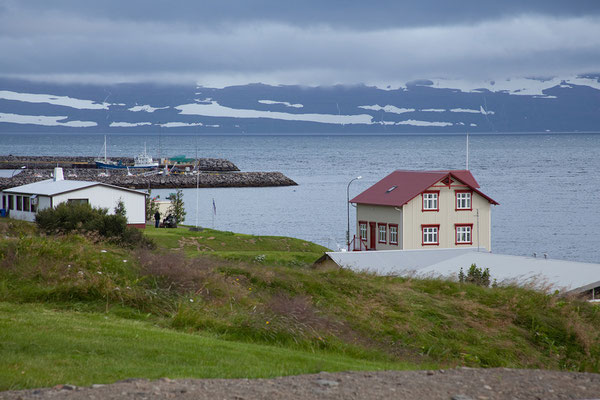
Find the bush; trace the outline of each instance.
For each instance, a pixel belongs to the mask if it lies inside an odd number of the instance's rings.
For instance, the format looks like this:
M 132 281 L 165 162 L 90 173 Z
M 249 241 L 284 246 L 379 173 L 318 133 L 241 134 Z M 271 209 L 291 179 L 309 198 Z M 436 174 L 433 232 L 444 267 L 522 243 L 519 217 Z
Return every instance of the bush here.
M 476 264 L 472 264 L 467 274 L 465 275 L 461 267 L 458 274 L 458 278 L 459 282 L 464 283 L 471 283 L 476 285 L 485 287 L 489 287 L 490 283 L 490 277 L 489 268 L 482 269 L 476 266 Z
M 169 206 L 168 213 L 172 214 L 174 218 L 176 223 L 178 224 L 184 221 L 186 213 L 184 206 L 183 198 L 183 194 L 182 190 L 178 189 L 175 194 L 171 194 L 166 198 L 171 201 L 171 205 Z
M 106 209 L 94 208 L 88 204 L 74 203 L 62 203 L 54 208 L 50 208 L 39 211 L 36 215 L 35 221 L 39 228 L 46 233 L 50 234 L 55 233 L 67 233 L 75 231 L 95 231 L 99 232 L 103 224 L 103 218 L 108 216 Z M 126 219 L 122 221 L 126 223 Z
M 155 245 L 150 239 L 145 237 L 141 232 L 134 228 L 127 227 L 127 219 L 122 215 L 107 215 L 107 209 L 95 208 L 88 204 L 74 203 L 61 203 L 57 207 L 45 209 L 38 212 L 35 219 L 36 223 L 41 230 L 48 234 L 65 234 L 73 232 L 82 233 L 95 233 L 119 245 L 129 247 L 146 247 L 151 248 Z

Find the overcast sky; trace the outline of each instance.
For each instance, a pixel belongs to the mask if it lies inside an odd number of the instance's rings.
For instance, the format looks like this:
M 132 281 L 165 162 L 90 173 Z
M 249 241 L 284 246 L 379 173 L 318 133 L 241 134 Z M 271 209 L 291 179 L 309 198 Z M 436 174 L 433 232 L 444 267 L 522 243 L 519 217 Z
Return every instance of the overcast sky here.
M 439 78 L 485 80 L 524 77 L 548 77 L 600 72 L 600 0 L 527 0 L 475 1 L 423 0 L 399 1 L 307 0 L 290 2 L 283 0 L 183 0 L 176 1 L 127 0 L 0 0 L 0 75 L 67 81 L 100 82 L 140 81 L 197 82 L 211 87 L 254 82 L 315 85 L 343 83 L 396 84 L 422 78 L 435 79 Z

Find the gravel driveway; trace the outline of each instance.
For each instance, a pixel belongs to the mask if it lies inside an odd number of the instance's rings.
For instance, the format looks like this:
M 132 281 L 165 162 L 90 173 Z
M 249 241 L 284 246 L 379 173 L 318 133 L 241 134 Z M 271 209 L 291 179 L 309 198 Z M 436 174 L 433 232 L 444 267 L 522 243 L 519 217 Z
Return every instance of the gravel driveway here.
M 600 399 L 600 374 L 563 372 L 539 370 L 483 369 L 460 368 L 451 370 L 427 371 L 393 371 L 324 373 L 267 379 L 204 379 L 172 380 L 165 378 L 155 381 L 131 379 L 108 385 L 93 385 L 89 387 L 77 387 L 69 385 L 58 385 L 53 388 L 19 391 L 0 392 L 0 399 L 161 399 L 230 399 L 234 400 L 259 399 L 442 399 L 450 400 L 523 399 Z

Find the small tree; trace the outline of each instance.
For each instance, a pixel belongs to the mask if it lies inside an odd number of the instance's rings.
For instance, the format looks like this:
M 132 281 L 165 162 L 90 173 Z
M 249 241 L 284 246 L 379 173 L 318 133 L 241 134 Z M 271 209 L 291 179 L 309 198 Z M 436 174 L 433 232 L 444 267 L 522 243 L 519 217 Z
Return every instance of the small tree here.
M 169 206 L 168 213 L 172 214 L 177 224 L 181 223 L 185 219 L 186 213 L 184 207 L 183 197 L 183 193 L 181 189 L 178 189 L 175 194 L 171 194 L 166 198 L 171 201 L 171 205 Z
M 126 208 L 122 198 L 119 198 L 117 204 L 114 209 L 114 214 L 119 216 L 126 217 Z
M 468 271 L 466 275 L 461 266 L 460 270 L 458 274 L 458 278 L 460 283 L 471 283 L 476 285 L 485 287 L 489 287 L 490 283 L 490 277 L 489 268 L 482 269 L 476 266 L 476 264 L 472 264 Z
M 158 204 L 153 199 L 151 194 L 151 190 L 149 188 L 148 193 L 147 197 L 146 195 L 145 208 L 146 220 L 149 221 L 153 219 L 156 212 L 159 208 Z

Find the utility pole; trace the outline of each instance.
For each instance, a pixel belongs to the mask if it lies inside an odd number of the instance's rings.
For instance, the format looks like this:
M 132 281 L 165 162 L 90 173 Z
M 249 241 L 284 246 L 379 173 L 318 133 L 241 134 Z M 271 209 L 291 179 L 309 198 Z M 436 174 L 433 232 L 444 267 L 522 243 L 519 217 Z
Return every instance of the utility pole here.
M 354 178 L 348 183 L 347 188 L 347 222 L 346 241 L 348 252 L 350 249 L 350 235 L 349 230 L 350 226 L 349 219 L 350 221 L 349 213 L 349 209 L 350 205 L 349 200 L 349 189 L 350 185 L 353 181 L 358 180 L 362 178 L 362 176 L 357 176 L 359 177 Z

